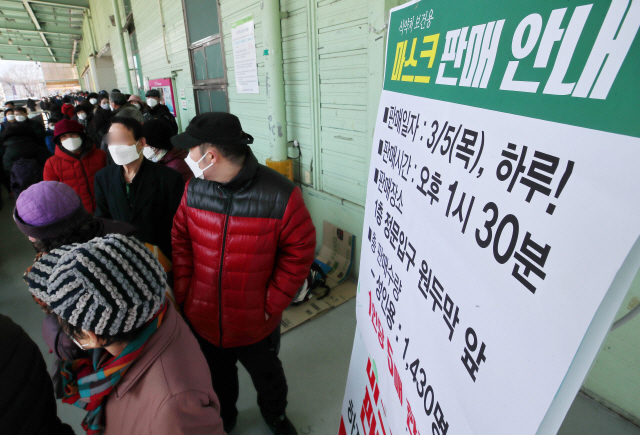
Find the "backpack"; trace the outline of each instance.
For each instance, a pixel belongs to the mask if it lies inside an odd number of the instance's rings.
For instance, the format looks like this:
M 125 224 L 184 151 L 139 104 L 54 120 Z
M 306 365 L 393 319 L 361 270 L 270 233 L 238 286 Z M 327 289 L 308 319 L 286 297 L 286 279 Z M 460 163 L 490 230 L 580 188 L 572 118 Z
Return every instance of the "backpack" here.
M 326 283 L 326 274 L 319 264 L 315 260 L 311 265 L 309 275 L 305 280 L 293 299 L 291 305 L 296 306 L 304 302 L 312 296 L 312 290 L 318 288 L 322 288 L 325 290 L 323 294 L 317 297 L 319 299 L 325 298 L 330 292 L 330 288 Z
M 10 176 L 10 187 L 17 199 L 21 192 L 25 190 L 32 185 L 37 183 L 43 181 L 43 167 L 34 159 L 21 159 L 13 163 Z

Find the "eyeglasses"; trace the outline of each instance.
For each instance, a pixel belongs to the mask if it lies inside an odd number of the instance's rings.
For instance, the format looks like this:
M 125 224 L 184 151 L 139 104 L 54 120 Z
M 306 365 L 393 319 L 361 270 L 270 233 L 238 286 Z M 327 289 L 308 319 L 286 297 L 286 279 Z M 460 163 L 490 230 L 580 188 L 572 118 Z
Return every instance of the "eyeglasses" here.
M 71 337 L 70 337 L 76 345 L 82 349 L 82 350 L 86 350 L 84 345 L 83 345 L 76 340 L 75 338 Z
M 85 350 L 86 350 L 84 345 L 77 341 L 78 340 L 67 331 L 63 328 L 61 328 L 61 329 L 67 337 L 71 339 L 80 349 Z

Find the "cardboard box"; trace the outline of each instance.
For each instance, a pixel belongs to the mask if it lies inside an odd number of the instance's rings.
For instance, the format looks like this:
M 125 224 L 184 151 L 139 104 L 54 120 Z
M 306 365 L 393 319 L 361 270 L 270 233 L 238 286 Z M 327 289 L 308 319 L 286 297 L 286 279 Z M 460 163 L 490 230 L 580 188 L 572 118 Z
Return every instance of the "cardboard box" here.
M 312 298 L 297 306 L 292 306 L 285 310 L 282 317 L 281 328 L 281 335 L 302 324 L 323 314 L 355 297 L 357 292 L 357 283 L 351 280 L 347 280 L 331 289 L 330 293 L 324 299 L 319 299 L 314 295 Z M 317 289 L 318 293 L 321 294 L 325 289 Z
M 355 236 L 324 220 L 323 225 L 323 243 L 315 260 L 325 272 L 327 276 L 326 282 L 328 286 L 332 288 L 345 281 L 349 274 L 354 260 L 355 244 Z

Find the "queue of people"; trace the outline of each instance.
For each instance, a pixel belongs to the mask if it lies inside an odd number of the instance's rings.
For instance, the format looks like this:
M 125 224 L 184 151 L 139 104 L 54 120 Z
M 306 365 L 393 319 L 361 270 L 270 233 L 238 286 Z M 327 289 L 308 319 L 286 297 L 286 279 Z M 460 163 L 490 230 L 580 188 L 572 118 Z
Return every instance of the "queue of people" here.
M 56 153 L 44 161 L 44 180 L 20 191 L 13 217 L 19 229 L 29 238 L 37 252 L 36 262 L 24 275 L 33 298 L 46 314 L 43 325 L 44 339 L 56 358 L 51 375 L 53 395 L 88 412 L 82 426 L 88 434 L 200 434 L 230 434 L 238 420 L 238 360 L 248 371 L 258 394 L 258 405 L 265 422 L 274 434 L 297 434 L 286 414 L 288 385 L 279 354 L 281 316 L 308 275 L 315 251 L 316 232 L 298 187 L 281 174 L 259 163 L 250 148 L 254 138 L 243 131 L 238 117 L 227 113 L 207 113 L 196 116 L 181 135 L 159 110 L 145 112 L 140 121 L 129 112 L 144 109 L 144 101 L 113 91 L 109 97 L 110 110 L 102 109 L 101 93 L 76 103 L 73 119 L 54 120 L 52 138 Z M 159 107 L 153 94 L 146 99 L 149 109 Z M 65 433 L 68 429 L 52 416 L 47 417 Z M 91 115 L 86 127 L 78 114 Z
M 18 106 L 12 101 L 5 102 L 4 119 L 0 124 L 0 182 L 13 198 L 17 190 L 21 191 L 37 178 L 30 177 L 26 181 L 18 173 L 13 176 L 16 180 L 12 186 L 12 171 L 15 163 L 20 160 L 29 161 L 20 163 L 18 168 L 20 173 L 36 174 L 44 169 L 45 162 L 51 155 L 66 158 L 56 150 L 68 155 L 70 150 L 56 146 L 55 125 L 61 121 L 72 120 L 82 125 L 84 134 L 88 137 L 84 146 L 89 148 L 88 141 L 107 154 L 107 164 L 114 164 L 106 143 L 102 139 L 107 132 L 112 117 L 117 116 L 135 119 L 139 123 L 154 120 L 160 120 L 168 124 L 171 135 L 177 134 L 177 123 L 168 108 L 163 104 L 160 92 L 153 89 L 147 92 L 146 103 L 138 96 L 121 93 L 118 89 L 114 89 L 109 93 L 104 90 L 98 93 L 78 92 L 71 93 L 62 97 L 58 96 L 45 97 L 38 104 L 32 99 L 27 99 L 27 107 Z M 85 184 L 91 184 L 89 191 L 93 189 L 93 174 L 87 174 Z M 188 179 L 183 163 L 178 165 L 185 181 Z M 37 104 L 46 115 L 44 120 L 40 113 L 36 113 Z M 86 157 L 84 151 L 72 153 Z M 48 156 L 38 147 L 34 145 L 42 145 Z M 24 146 L 16 146 L 16 144 L 28 143 Z M 88 209 L 93 212 L 95 204 Z M 172 159 L 170 154 L 167 159 Z

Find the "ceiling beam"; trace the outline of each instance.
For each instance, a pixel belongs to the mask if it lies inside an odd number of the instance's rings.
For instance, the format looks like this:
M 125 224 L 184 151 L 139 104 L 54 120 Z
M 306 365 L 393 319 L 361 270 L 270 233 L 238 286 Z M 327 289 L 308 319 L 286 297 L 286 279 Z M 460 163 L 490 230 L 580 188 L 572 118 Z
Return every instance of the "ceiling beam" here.
M 46 11 L 41 9 L 37 7 L 39 5 L 33 5 L 32 10 L 36 13 L 38 17 L 47 16 L 66 16 L 74 18 L 83 18 L 83 13 L 82 9 L 74 9 L 78 11 L 76 14 L 68 10 L 63 13 L 58 13 Z M 2 10 L 3 13 L 8 12 L 18 12 L 25 13 L 26 11 L 22 8 L 3 7 Z M 14 18 L 12 17 L 6 17 L 9 18 Z
M 49 47 L 46 47 L 41 44 L 27 43 L 18 42 L 17 44 L 14 40 L 14 44 L 9 44 L 0 40 L 0 47 L 6 46 L 7 47 L 14 47 L 19 46 L 23 48 L 45 49 L 50 48 L 56 50 L 62 50 L 71 52 L 73 46 L 72 44 L 64 45 L 59 45 L 55 43 L 49 43 Z
M 50 15 L 42 14 L 36 11 L 35 12 L 40 21 L 48 23 L 74 24 L 82 24 L 83 16 L 79 15 L 71 17 L 71 16 L 61 14 L 55 15 Z M 54 18 L 46 18 L 45 15 L 50 17 Z
M 9 52 L 17 51 L 17 48 L 20 48 L 24 51 L 43 50 L 47 51 L 51 49 L 71 52 L 71 49 L 57 49 L 54 47 L 34 46 L 16 45 L 0 44 L 0 51 Z
M 54 52 L 54 56 L 58 56 L 68 58 L 70 58 L 71 50 L 67 49 L 60 50 L 54 48 L 52 49 L 48 47 L 33 47 L 25 48 L 21 47 L 21 52 L 18 52 L 18 47 L 12 46 L 0 45 L 0 54 L 21 54 L 26 56 L 28 54 L 47 55 L 48 51 L 51 50 Z M 48 54 L 51 55 L 51 53 Z
M 55 62 L 52 61 L 52 57 L 46 52 L 34 53 L 24 53 L 6 52 L 0 49 L 0 56 L 6 59 L 22 60 L 27 61 L 27 56 L 31 56 L 33 60 L 54 63 L 71 63 L 67 60 L 69 55 L 67 53 L 63 56 L 57 56 L 57 61 Z
M 64 20 L 56 19 L 47 19 L 40 17 L 39 20 L 40 21 L 47 24 L 51 23 L 52 24 L 56 24 L 64 26 L 70 26 L 72 25 L 80 27 L 82 26 L 82 19 L 78 20 L 62 19 Z M 35 14 L 38 15 L 39 17 L 39 14 Z
M 74 40 L 74 44 L 71 56 L 71 65 L 74 66 L 75 64 L 75 60 L 77 53 L 76 49 L 77 47 L 77 40 Z
M 31 11 L 36 15 L 39 21 L 50 22 L 59 22 L 64 24 L 73 23 L 77 21 L 82 21 L 84 16 L 83 14 L 74 14 L 60 13 L 56 14 L 50 13 L 43 13 L 30 7 Z M 6 13 L 6 10 L 2 9 L 3 14 L 0 18 L 3 22 L 24 21 L 28 22 L 31 20 L 30 15 L 27 10 L 23 9 L 20 11 L 10 11 L 10 14 Z M 50 18 L 44 18 L 46 17 L 52 17 Z
M 32 5 L 32 8 L 38 16 L 42 15 L 47 16 L 68 16 L 73 18 L 76 17 L 84 17 L 84 10 L 80 9 L 54 9 L 50 11 L 49 9 L 40 5 Z
M 75 63 L 75 58 L 77 54 L 77 42 L 82 39 L 82 27 L 84 16 L 72 12 L 76 10 L 82 12 L 89 9 L 89 0 L 13 0 L 17 4 L 22 3 L 23 9 L 12 7 L 3 8 L 3 12 L 9 12 L 5 17 L 16 15 L 12 20 L 4 19 L 4 26 L 0 22 L 0 29 L 7 31 L 16 31 L 15 35 L 7 32 L 0 41 L 0 54 L 6 59 L 22 60 L 27 57 L 27 53 L 17 53 L 18 46 L 22 46 L 27 52 L 40 51 L 36 57 L 30 53 L 33 60 L 43 62 L 51 61 L 44 56 L 41 50 L 46 50 L 54 63 L 59 62 L 55 55 L 60 56 L 62 52 L 71 52 L 70 59 L 71 66 Z M 47 36 L 57 42 L 62 36 L 69 37 L 68 41 L 74 43 L 64 47 L 56 47 L 56 43 L 51 43 Z M 30 39 L 23 33 L 36 33 L 44 46 L 30 41 L 25 41 L 21 44 L 22 39 Z M 15 46 L 3 44 L 6 38 L 13 37 Z M 63 9 L 66 13 L 56 13 L 56 9 Z M 51 12 L 43 8 L 52 8 Z M 73 28 L 74 24 L 80 28 Z
M 67 8 L 78 9 L 89 9 L 89 0 L 57 0 L 53 1 L 35 0 L 29 0 L 30 3 L 43 5 L 47 6 Z
M 30 61 L 28 60 L 25 54 L 8 54 L 0 53 L 0 57 L 4 60 L 26 61 Z M 35 55 L 31 55 L 31 61 L 51 63 L 51 56 L 47 55 L 45 56 Z
M 71 35 L 69 36 L 82 36 L 82 28 L 74 29 L 69 27 L 59 26 L 47 24 L 41 26 L 41 30 L 37 29 L 35 25 L 31 24 L 19 24 L 15 23 L 11 26 L 7 26 L 6 24 L 0 23 L 0 30 L 15 30 L 23 32 L 30 32 L 37 33 L 42 32 L 46 34 Z
M 33 23 L 38 30 L 41 30 L 41 27 L 30 5 L 27 0 L 22 0 L 24 6 L 26 10 L 30 16 Z M 39 35 L 47 49 L 52 58 L 54 62 L 58 62 L 57 61 L 53 53 L 49 47 L 49 44 L 46 38 L 42 32 L 39 32 Z
M 2 7 L 3 16 L 5 12 L 25 12 L 24 8 L 12 7 Z

